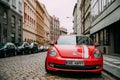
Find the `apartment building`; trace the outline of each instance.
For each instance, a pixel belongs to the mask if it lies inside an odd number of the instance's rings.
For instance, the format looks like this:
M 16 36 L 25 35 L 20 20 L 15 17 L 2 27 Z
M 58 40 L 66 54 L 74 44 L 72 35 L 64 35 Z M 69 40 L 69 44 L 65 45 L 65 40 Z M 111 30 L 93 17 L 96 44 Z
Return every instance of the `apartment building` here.
M 42 4 L 42 7 L 45 13 L 44 14 L 44 27 L 43 25 L 44 29 L 44 45 L 48 45 L 50 41 L 50 25 L 51 21 L 50 16 L 44 4 Z
M 0 42 L 4 43 L 9 42 L 13 42 L 13 43 L 17 42 L 21 42 L 22 40 L 22 0 L 0 0 Z
M 91 5 L 90 7 L 91 3 L 91 0 L 81 0 L 81 6 L 80 4 L 81 14 L 81 33 L 85 35 L 89 35 L 90 34 L 91 20 Z
M 33 41 L 37 41 L 36 37 L 37 33 L 36 29 L 37 31 L 37 28 L 36 23 L 37 25 L 36 17 L 37 13 L 36 15 L 36 0 L 23 0 L 23 5 L 24 3 L 23 8 L 23 41 L 28 41 L 29 42 Z
M 44 16 L 45 12 L 43 8 L 42 7 L 43 3 L 42 5 L 38 0 L 36 0 L 36 24 L 37 28 L 36 29 L 37 33 L 35 34 L 37 34 L 36 38 L 37 42 L 41 45 L 44 45 L 44 33 L 45 35 L 44 26 Z
M 90 32 L 94 38 L 94 40 L 100 43 L 100 47 L 99 48 L 106 54 L 120 54 L 120 33 L 119 29 L 120 21 L 120 14 L 119 16 L 120 10 L 120 0 L 91 0 L 91 9 L 92 21 L 91 28 Z
M 77 2 L 74 7 L 73 12 L 73 18 L 74 16 L 73 23 L 73 32 L 78 35 L 82 34 L 81 30 L 82 31 L 81 29 L 81 24 L 82 26 L 81 21 L 81 9 L 80 8 L 81 4 L 81 0 L 77 0 Z
M 60 27 L 60 35 L 67 35 L 67 29 L 63 27 Z
M 58 37 L 59 37 L 60 33 L 60 23 L 59 18 L 57 18 L 54 14 L 53 16 L 49 16 L 51 17 L 51 21 L 50 32 L 50 40 L 54 42 L 54 40 L 55 42 Z

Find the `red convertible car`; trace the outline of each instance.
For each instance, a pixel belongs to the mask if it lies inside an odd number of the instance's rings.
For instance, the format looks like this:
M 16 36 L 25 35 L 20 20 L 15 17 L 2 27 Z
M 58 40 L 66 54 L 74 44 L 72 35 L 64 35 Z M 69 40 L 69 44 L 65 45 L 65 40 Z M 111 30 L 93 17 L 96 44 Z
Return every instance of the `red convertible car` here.
M 56 42 L 52 45 L 47 52 L 47 54 L 45 64 L 45 68 L 47 72 L 56 71 L 62 71 L 79 72 L 88 72 L 97 73 L 101 73 L 101 72 L 103 69 L 103 59 L 102 52 L 98 49 L 96 48 L 95 44 L 89 37 L 85 36 L 69 35 L 63 35 L 65 36 L 60 36 Z

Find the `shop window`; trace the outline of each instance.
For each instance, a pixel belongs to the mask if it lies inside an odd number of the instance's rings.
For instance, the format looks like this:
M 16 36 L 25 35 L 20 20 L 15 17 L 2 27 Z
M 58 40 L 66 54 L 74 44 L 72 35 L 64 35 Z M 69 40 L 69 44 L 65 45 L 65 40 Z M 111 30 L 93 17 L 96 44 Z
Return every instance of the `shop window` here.
M 103 45 L 103 31 L 100 31 L 100 44 Z
M 104 44 L 105 45 L 110 45 L 110 30 L 108 29 L 104 29 L 104 33 L 103 38 L 104 36 L 104 42 L 103 40 Z

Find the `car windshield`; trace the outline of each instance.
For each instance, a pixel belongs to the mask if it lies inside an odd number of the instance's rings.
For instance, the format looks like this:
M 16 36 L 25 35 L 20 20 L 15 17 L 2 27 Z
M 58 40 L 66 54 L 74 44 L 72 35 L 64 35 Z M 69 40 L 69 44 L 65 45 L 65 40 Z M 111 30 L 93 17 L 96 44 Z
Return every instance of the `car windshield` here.
M 89 37 L 81 36 L 63 36 L 59 37 L 59 38 L 57 42 L 58 45 L 82 45 L 83 44 L 88 45 L 92 45 L 92 43 L 91 39 L 87 38 Z

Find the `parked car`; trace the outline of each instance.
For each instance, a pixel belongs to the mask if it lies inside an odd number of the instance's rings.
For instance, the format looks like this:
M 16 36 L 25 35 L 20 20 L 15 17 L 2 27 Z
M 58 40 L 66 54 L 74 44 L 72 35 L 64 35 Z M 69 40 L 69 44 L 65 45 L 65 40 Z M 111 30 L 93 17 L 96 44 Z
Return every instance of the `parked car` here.
M 37 53 L 38 51 L 38 49 L 39 47 L 37 42 L 32 42 L 31 44 L 30 42 L 31 53 Z
M 45 51 L 44 50 L 44 46 L 43 45 L 39 46 L 40 53 L 41 52 Z
M 47 54 L 45 64 L 45 68 L 47 72 L 58 71 L 62 71 L 79 72 L 90 72 L 98 74 L 101 74 L 101 72 L 103 69 L 103 59 L 102 52 L 95 46 L 98 46 L 93 44 L 95 44 L 89 37 L 85 36 L 69 35 L 63 35 L 65 36 L 60 36 L 57 41 L 53 44 L 50 44 L 54 47 L 50 47 L 48 51 L 47 50 Z
M 17 55 L 17 50 L 16 46 L 12 43 L 10 42 L 6 42 L 8 43 L 0 43 L 0 56 L 2 57 L 11 56 L 15 55 L 13 56 Z
M 47 51 L 50 47 L 50 45 L 48 45 L 44 47 L 44 51 Z
M 17 50 L 18 54 L 24 55 L 25 54 L 30 54 L 31 52 L 30 48 L 31 50 L 29 43 L 27 42 L 22 42 L 20 43 L 15 43 L 16 47 L 17 45 Z

